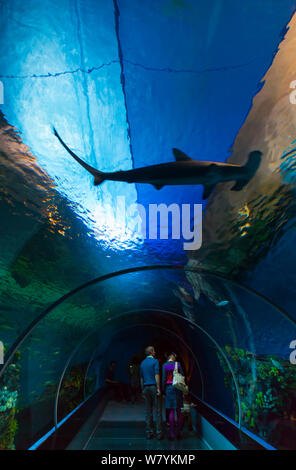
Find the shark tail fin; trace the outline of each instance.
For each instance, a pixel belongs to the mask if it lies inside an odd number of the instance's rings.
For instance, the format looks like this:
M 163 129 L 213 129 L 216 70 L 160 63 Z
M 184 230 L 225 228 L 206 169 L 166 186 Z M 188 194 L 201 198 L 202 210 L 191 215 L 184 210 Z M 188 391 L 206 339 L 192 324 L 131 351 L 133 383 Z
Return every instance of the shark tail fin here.
M 105 176 L 104 172 L 102 172 L 98 170 L 97 171 L 96 169 L 97 173 L 94 177 L 94 185 L 96 186 L 101 184 L 105 180 Z
M 239 179 L 231 189 L 233 191 L 239 191 L 244 188 L 243 187 L 247 185 L 251 179 L 252 179 L 259 167 L 261 162 L 262 152 L 260 151 L 253 151 L 249 153 L 249 155 L 247 163 L 243 167 L 245 171 L 245 178 Z
M 101 184 L 104 180 L 104 173 L 96 169 L 89 165 L 85 162 L 72 151 L 65 143 L 59 135 L 56 129 L 53 126 L 53 130 L 54 134 L 58 139 L 62 145 L 71 156 L 84 168 L 91 174 L 93 175 L 95 179 L 94 184 L 97 185 Z

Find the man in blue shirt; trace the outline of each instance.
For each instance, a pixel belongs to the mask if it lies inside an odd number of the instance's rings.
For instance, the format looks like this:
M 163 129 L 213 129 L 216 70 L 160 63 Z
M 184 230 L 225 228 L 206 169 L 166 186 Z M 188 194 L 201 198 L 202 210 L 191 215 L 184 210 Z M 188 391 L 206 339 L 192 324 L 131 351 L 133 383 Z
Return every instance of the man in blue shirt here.
M 162 439 L 161 411 L 160 400 L 161 393 L 160 388 L 159 361 L 155 357 L 156 352 L 153 346 L 148 346 L 145 351 L 146 358 L 141 362 L 140 371 L 142 392 L 146 403 L 146 434 L 148 439 L 153 438 L 153 412 L 155 412 L 156 418 L 156 434 L 158 439 Z

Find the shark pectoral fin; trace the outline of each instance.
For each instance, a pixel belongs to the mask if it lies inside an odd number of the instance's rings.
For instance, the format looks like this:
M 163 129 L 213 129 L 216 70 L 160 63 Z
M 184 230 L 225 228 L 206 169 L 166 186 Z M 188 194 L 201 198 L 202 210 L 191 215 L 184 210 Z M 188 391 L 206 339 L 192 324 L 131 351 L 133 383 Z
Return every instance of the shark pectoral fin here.
M 231 191 L 239 191 L 250 181 L 247 179 L 244 179 L 236 181 L 235 185 L 231 188 Z
M 182 151 L 175 148 L 172 149 L 176 161 L 191 161 L 192 159 L 183 152 Z
M 206 185 L 205 183 L 203 193 L 203 199 L 207 199 L 213 190 L 215 186 L 215 184 L 209 185 L 210 184 Z
M 159 190 L 165 185 L 157 184 L 151 184 L 153 185 L 155 189 Z

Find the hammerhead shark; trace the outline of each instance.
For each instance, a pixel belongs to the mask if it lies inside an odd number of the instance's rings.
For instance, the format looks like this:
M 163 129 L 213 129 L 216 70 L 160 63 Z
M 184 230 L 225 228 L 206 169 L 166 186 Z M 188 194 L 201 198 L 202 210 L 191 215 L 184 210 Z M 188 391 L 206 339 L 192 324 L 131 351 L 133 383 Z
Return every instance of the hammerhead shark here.
M 246 164 L 242 166 L 234 164 L 204 161 L 196 161 L 192 159 L 180 150 L 173 148 L 172 150 L 176 161 L 172 162 L 153 165 L 131 170 L 110 172 L 103 172 L 96 169 L 89 165 L 77 156 L 65 143 L 61 138 L 55 128 L 53 128 L 55 135 L 63 146 L 72 157 L 94 177 L 94 185 L 99 185 L 105 180 L 126 182 L 129 183 L 141 183 L 152 184 L 156 189 L 160 189 L 166 185 L 190 185 L 203 184 L 204 188 L 203 195 L 203 199 L 207 199 L 217 183 L 231 181 L 236 181 L 231 190 L 236 191 L 240 191 L 252 178 L 260 165 L 262 153 L 258 150 L 250 152 Z

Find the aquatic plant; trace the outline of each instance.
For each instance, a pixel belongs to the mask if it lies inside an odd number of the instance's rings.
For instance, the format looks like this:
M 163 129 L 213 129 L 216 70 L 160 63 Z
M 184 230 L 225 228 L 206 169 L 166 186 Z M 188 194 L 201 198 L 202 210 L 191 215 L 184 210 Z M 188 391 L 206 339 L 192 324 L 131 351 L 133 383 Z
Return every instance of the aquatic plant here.
M 295 404 L 296 378 L 295 370 L 288 361 L 283 360 L 282 358 L 269 355 L 259 357 L 248 351 L 242 349 L 225 346 L 225 351 L 232 364 L 238 382 L 242 414 L 242 425 L 265 438 L 270 438 L 275 430 L 276 424 L 280 419 L 292 418 Z M 217 353 L 225 374 L 224 378 L 225 386 L 231 388 L 233 395 L 235 418 L 238 419 L 238 407 L 236 397 L 236 391 L 231 374 L 227 365 L 220 353 Z M 252 373 L 252 365 L 256 372 L 255 377 Z
M 65 378 L 61 389 L 59 401 L 60 403 L 60 412 L 62 416 L 65 416 L 78 406 L 82 402 L 84 398 L 83 393 L 83 387 L 84 381 L 85 371 L 83 366 L 79 364 L 72 367 L 69 372 Z
M 84 365 L 79 364 L 74 366 L 73 366 L 65 377 L 62 384 L 59 395 L 58 410 L 58 419 L 60 420 L 68 414 L 80 404 L 84 399 L 84 393 L 83 393 L 85 369 Z M 49 380 L 44 384 L 45 388 L 42 394 L 35 397 L 35 405 L 42 402 L 51 402 L 55 399 L 58 382 Z M 86 381 L 86 390 L 93 389 L 94 381 L 94 377 L 88 377 Z
M 15 361 L 8 366 L 1 381 L 0 396 L 0 450 L 14 450 L 15 446 L 14 442 L 18 427 L 16 416 L 17 412 L 18 412 L 17 405 L 19 390 L 19 374 L 20 370 L 18 366 L 18 362 L 21 354 L 18 351 L 15 356 Z

